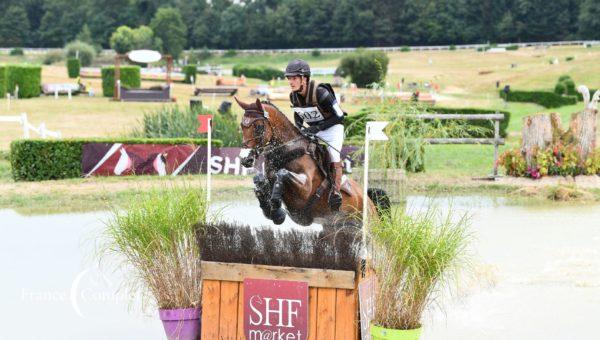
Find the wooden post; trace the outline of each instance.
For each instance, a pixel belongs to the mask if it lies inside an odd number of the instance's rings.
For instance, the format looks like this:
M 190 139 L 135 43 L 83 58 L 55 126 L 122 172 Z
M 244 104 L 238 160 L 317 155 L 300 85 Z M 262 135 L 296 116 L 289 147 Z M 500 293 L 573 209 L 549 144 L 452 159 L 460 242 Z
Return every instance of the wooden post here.
M 494 120 L 494 159 L 493 176 L 496 177 L 498 176 L 498 163 L 499 143 L 499 138 L 500 140 L 499 131 L 499 120 Z
M 113 100 L 115 100 L 116 101 L 120 99 L 119 96 L 119 86 L 118 82 L 120 79 L 120 67 L 121 55 L 117 54 L 115 57 L 114 81 L 114 85 Z

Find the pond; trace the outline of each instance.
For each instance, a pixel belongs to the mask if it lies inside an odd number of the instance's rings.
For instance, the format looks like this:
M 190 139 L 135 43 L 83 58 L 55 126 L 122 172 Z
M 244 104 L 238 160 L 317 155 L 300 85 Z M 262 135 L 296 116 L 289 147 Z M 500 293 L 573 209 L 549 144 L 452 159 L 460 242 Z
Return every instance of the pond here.
M 570 205 L 514 206 L 502 198 L 479 196 L 440 197 L 432 200 L 419 196 L 409 196 L 407 204 L 410 210 L 417 210 L 432 202 L 444 209 L 467 211 L 472 215 L 474 270 L 466 286 L 446 301 L 444 311 L 434 310 L 426 314 L 422 339 L 593 338 L 597 335 L 595 326 L 600 310 L 600 205 Z M 109 215 L 105 212 L 35 216 L 22 216 L 11 210 L 0 210 L 2 237 L 0 241 L 0 269 L 4 275 L 0 285 L 0 296 L 4 307 L 0 313 L 5 325 L 2 338 L 35 339 L 164 339 L 162 326 L 152 308 L 142 313 L 139 303 L 149 300 L 138 296 L 130 297 L 120 286 L 123 274 L 97 266 L 96 244 L 103 227 L 102 220 Z M 226 219 L 254 225 L 268 224 L 254 200 L 242 200 L 234 202 L 215 202 L 211 210 Z M 284 227 L 296 227 L 288 219 Z

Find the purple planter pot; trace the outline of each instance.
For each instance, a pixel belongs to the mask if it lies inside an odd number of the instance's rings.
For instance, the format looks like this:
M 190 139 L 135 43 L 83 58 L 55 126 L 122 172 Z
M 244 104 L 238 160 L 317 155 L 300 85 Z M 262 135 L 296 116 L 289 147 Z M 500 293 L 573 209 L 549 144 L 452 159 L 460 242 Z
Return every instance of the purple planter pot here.
M 200 340 L 201 320 L 201 308 L 186 308 L 184 309 L 159 309 L 159 316 L 162 321 L 168 340 Z

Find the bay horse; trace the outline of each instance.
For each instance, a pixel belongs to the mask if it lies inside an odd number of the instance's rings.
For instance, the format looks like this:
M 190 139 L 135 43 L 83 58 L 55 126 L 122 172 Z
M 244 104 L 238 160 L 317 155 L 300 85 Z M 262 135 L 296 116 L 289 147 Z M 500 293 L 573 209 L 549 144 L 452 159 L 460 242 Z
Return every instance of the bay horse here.
M 245 103 L 235 98 L 240 107 L 245 110 L 241 123 L 243 138 L 243 147 L 251 149 L 251 157 L 263 156 L 265 161 L 265 173 L 259 173 L 254 177 L 255 193 L 264 215 L 278 225 L 284 222 L 287 213 L 293 221 L 302 226 L 318 223 L 327 228 L 338 223 L 358 222 L 362 219 L 363 196 L 361 186 L 347 176 L 342 177 L 342 204 L 338 212 L 329 208 L 328 199 L 332 181 L 327 170 L 328 154 L 326 147 L 321 145 L 309 135 L 305 135 L 273 104 L 257 99 L 255 103 Z M 369 213 L 373 216 L 390 208 L 389 198 L 382 189 L 370 189 L 367 196 Z M 253 158 L 251 162 L 243 161 L 244 166 L 252 166 Z M 286 211 L 281 207 L 285 204 Z

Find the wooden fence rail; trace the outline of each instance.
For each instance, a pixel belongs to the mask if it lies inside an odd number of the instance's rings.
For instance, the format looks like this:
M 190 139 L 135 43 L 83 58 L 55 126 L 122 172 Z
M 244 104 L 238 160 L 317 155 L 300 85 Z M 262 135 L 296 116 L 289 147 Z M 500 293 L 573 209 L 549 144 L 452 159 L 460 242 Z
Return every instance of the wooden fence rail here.
M 494 178 L 498 176 L 498 165 L 497 163 L 499 151 L 499 145 L 504 145 L 505 141 L 500 135 L 499 131 L 500 123 L 504 118 L 504 114 L 499 113 L 491 114 L 426 114 L 406 115 L 406 117 L 421 119 L 454 120 L 491 120 L 494 124 L 494 138 L 427 138 L 423 140 L 429 144 L 475 144 L 494 145 L 494 155 L 493 176 Z

